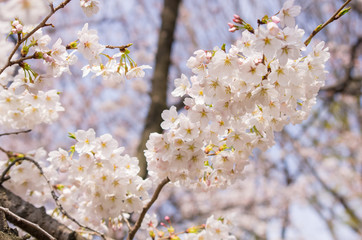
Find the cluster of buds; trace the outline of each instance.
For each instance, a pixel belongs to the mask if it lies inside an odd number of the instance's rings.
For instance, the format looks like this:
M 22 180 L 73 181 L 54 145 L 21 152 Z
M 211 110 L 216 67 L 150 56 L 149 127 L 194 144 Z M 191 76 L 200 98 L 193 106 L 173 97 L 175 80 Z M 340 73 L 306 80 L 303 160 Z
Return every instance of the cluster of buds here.
M 234 32 L 238 30 L 245 29 L 252 33 L 254 33 L 254 30 L 251 25 L 245 22 L 239 15 L 235 14 L 234 13 L 234 17 L 233 22 L 236 24 L 231 23 L 228 23 L 229 28 L 229 32 Z M 237 24 L 241 24 L 239 25 L 235 25 Z
M 23 25 L 21 24 L 19 20 L 16 20 L 11 23 L 11 24 L 13 28 L 11 29 L 11 33 L 14 34 L 18 34 L 22 33 L 23 29 Z
M 235 14 L 234 13 L 233 23 L 228 23 L 229 28 L 229 32 L 234 32 L 238 30 L 245 29 L 252 33 L 254 33 L 254 29 L 252 28 L 250 24 L 246 23 L 239 15 Z M 273 16 L 270 18 L 266 15 L 260 20 L 258 20 L 258 25 L 267 24 L 267 29 L 272 33 L 274 32 L 275 34 L 273 35 L 277 35 L 279 27 L 276 25 L 281 22 L 280 21 L 279 17 L 275 16 Z

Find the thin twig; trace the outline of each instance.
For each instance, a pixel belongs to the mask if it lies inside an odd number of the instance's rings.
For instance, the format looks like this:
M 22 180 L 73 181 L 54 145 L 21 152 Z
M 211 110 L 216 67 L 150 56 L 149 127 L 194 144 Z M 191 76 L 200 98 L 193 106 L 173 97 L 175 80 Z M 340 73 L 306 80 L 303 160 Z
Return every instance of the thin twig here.
M 35 229 L 43 235 L 44 239 L 56 240 L 56 239 L 38 225 L 31 222 L 19 216 L 12 212 L 8 209 L 1 206 L 0 205 L 0 210 L 2 210 L 5 214 L 6 216 L 10 216 L 18 222 L 20 222 L 24 225 L 26 225 L 34 229 Z
M 123 216 L 122 216 L 124 221 L 125 221 L 127 226 L 129 230 L 130 231 L 132 227 L 131 227 L 130 223 L 127 218 L 126 218 Z
M 334 21 L 340 18 L 341 16 L 339 14 L 347 4 L 348 4 L 353 0 L 347 0 L 333 15 L 333 16 L 329 19 L 323 24 L 318 26 L 311 34 L 305 42 L 304 41 L 305 46 L 308 46 L 310 42 L 315 35 L 329 24 Z
M 22 38 L 19 37 L 17 42 L 13 50 L 10 54 L 8 58 L 7 63 L 4 67 L 0 69 L 0 74 L 8 67 L 9 67 L 12 61 L 11 60 L 14 55 L 19 47 L 24 42 L 37 31 L 42 28 L 46 26 L 51 26 L 51 25 L 46 23 L 49 18 L 56 12 L 62 8 L 63 8 L 72 0 L 66 0 L 60 4 L 59 5 L 58 7 L 54 8 L 53 4 L 51 2 L 50 7 L 51 11 L 36 27 Z
M 160 193 L 163 188 L 170 180 L 169 178 L 165 178 L 157 187 L 151 199 L 146 205 L 143 209 L 137 221 L 134 226 L 130 229 L 129 236 L 128 234 L 127 240 L 134 240 L 132 239 L 136 236 L 135 235 L 141 226 L 143 220 L 146 214 L 150 208 L 157 199 Z
M 6 154 L 9 159 L 13 154 L 11 151 L 8 151 L 4 149 L 1 147 L 0 146 L 0 151 Z
M 134 44 L 130 43 L 125 45 L 119 46 L 106 45 L 105 47 L 111 49 L 119 49 L 119 51 L 123 52 L 123 51 L 127 50 L 125 49 L 133 45 Z
M 0 138 L 2 136 L 12 135 L 15 135 L 23 133 L 28 133 L 32 130 L 30 129 L 21 131 L 14 132 L 4 133 L 0 134 Z
M 17 64 L 21 67 L 23 67 L 23 62 L 26 60 L 32 59 L 36 59 L 39 56 L 37 52 L 32 55 L 24 57 L 21 58 L 13 61 L 11 61 L 8 63 L 8 67 L 12 66 L 13 65 Z

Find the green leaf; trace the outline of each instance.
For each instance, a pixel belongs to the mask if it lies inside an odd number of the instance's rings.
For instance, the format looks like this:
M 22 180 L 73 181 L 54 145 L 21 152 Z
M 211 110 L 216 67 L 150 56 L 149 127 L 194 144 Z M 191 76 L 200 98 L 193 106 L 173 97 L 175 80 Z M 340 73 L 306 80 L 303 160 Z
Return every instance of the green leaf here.
M 263 20 L 261 20 L 263 24 L 267 24 L 269 19 L 269 17 L 270 16 L 266 15 L 261 19 Z
M 69 131 L 68 136 L 69 137 L 73 139 L 76 139 L 75 135 L 73 134 L 75 133 L 70 133 Z
M 320 31 L 321 27 L 322 29 L 322 24 L 319 24 L 315 29 L 314 31 L 316 32 Z
M 339 18 L 350 11 L 351 7 L 347 7 L 349 8 L 345 8 L 340 11 L 337 15 L 336 18 Z
M 225 49 L 226 45 L 225 42 L 221 47 L 221 51 L 222 49 L 225 53 L 226 51 L 226 47 Z
M 71 146 L 69 151 L 67 152 L 71 152 L 70 153 L 71 158 L 75 152 L 75 145 L 74 145 L 72 146 Z

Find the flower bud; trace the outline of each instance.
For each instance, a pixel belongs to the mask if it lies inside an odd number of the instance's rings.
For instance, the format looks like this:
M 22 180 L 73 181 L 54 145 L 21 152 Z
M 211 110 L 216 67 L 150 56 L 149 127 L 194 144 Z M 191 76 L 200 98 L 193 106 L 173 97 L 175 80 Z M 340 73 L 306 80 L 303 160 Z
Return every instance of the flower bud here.
M 17 32 L 17 33 L 21 33 L 23 29 L 23 26 L 21 24 L 17 24 L 15 27 L 15 28 Z
M 274 23 L 279 23 L 280 21 L 279 17 L 275 16 L 272 16 L 271 19 Z
M 270 22 L 267 24 L 267 28 L 271 35 L 275 36 L 279 33 L 280 29 L 279 28 L 275 22 Z

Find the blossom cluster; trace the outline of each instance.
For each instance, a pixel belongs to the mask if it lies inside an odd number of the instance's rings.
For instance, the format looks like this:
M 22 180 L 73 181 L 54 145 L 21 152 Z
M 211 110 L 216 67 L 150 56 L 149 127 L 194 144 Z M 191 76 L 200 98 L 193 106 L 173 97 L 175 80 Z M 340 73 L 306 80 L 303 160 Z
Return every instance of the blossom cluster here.
M 62 44 L 62 39 L 59 38 L 51 47 L 50 45 L 52 40 L 50 36 L 43 33 L 41 28 L 34 33 L 30 34 L 35 26 L 27 24 L 26 14 L 22 10 L 26 13 L 26 9 L 22 9 L 21 5 L 18 15 L 12 16 L 8 14 L 4 14 L 0 19 L 0 34 L 17 35 L 18 41 L 22 38 L 26 38 L 20 49 L 20 57 L 15 51 L 13 57 L 24 59 L 19 61 L 20 70 L 16 71 L 13 65 L 6 66 L 10 63 L 7 56 L 16 45 L 9 41 L 0 40 L 0 46 L 2 50 L 0 57 L 0 68 L 2 72 L 0 74 L 0 114 L 0 123 L 6 127 L 17 129 L 24 128 L 32 128 L 36 125 L 42 123 L 50 123 L 56 120 L 60 112 L 64 110 L 59 101 L 59 93 L 54 89 L 44 90 L 46 84 L 48 89 L 50 88 L 51 79 L 60 77 L 65 72 L 71 74 L 69 66 L 74 64 L 77 60 L 76 52 L 80 53 L 89 61 L 89 65 L 83 66 L 83 78 L 90 72 L 94 72 L 94 76 L 102 76 L 106 86 L 115 86 L 121 84 L 125 79 L 136 78 L 141 78 L 145 75 L 143 69 L 151 68 L 148 66 L 138 66 L 129 56 L 129 50 L 125 48 L 120 53 L 110 56 L 103 53 L 106 47 L 98 42 L 99 38 L 96 30 L 88 29 L 88 24 L 85 24 L 82 30 L 78 32 L 78 39 L 67 45 Z M 82 9 L 89 15 L 96 13 L 98 10 L 98 1 L 84 0 L 80 1 Z M 41 74 L 35 71 L 30 65 L 24 61 L 28 59 L 37 59 L 43 62 L 46 67 L 46 72 Z M 1 9 L 6 9 L 19 2 L 14 0 L 7 3 L 0 3 Z M 43 3 L 40 1 L 33 6 L 32 1 L 29 7 L 33 10 L 37 7 L 41 8 L 43 14 Z M 103 55 L 108 59 L 108 63 L 102 63 L 101 55 Z M 11 22 L 11 27 L 2 23 L 8 23 L 9 18 L 14 18 Z M 72 50 L 69 54 L 68 50 Z
M 0 123 L 4 126 L 15 129 L 28 128 L 33 128 L 36 124 L 43 123 L 50 123 L 58 118 L 58 113 L 64 110 L 59 101 L 59 93 L 54 89 L 44 90 L 45 86 L 49 84 L 51 78 L 61 76 L 63 72 L 69 72 L 69 65 L 74 64 L 77 58 L 73 53 L 68 54 L 65 46 L 61 45 L 61 39 L 58 39 L 51 48 L 49 46 L 51 39 L 48 35 L 44 35 L 40 29 L 28 39 L 28 43 L 24 44 L 21 50 L 22 56 L 31 55 L 35 58 L 42 59 L 47 67 L 47 72 L 41 75 L 32 70 L 31 66 L 26 63 L 22 63 L 22 68 L 14 74 L 14 68 L 7 68 L 0 76 L 1 83 L 0 94 L 0 105 L 1 112 Z M 12 23 L 20 29 L 23 35 L 29 32 L 33 29 L 28 27 L 20 28 L 21 23 L 17 20 Z M 2 65 L 7 63 L 2 62 Z M 13 78 L 11 75 L 15 75 Z
M 138 66 L 128 55 L 129 51 L 127 50 L 122 51 L 111 56 L 102 53 L 105 48 L 105 46 L 97 42 L 99 38 L 96 30 L 88 30 L 88 24 L 85 24 L 82 30 L 78 34 L 79 43 L 76 44 L 79 52 L 89 61 L 89 65 L 87 65 L 82 68 L 83 72 L 83 77 L 87 76 L 91 71 L 94 75 L 94 77 L 101 76 L 104 83 L 107 86 L 113 87 L 114 86 L 124 82 L 125 79 L 136 78 L 143 78 L 145 74 L 143 69 L 150 69 L 151 67 L 147 65 Z M 100 53 L 107 57 L 107 62 L 103 63 L 100 57 Z
M 116 224 L 122 219 L 122 213 L 126 213 L 141 212 L 145 201 L 149 199 L 148 191 L 152 183 L 148 180 L 144 180 L 138 175 L 139 169 L 137 158 L 126 155 L 122 155 L 124 148 L 118 146 L 117 142 L 109 133 L 96 138 L 94 129 L 90 129 L 86 131 L 80 130 L 71 135 L 77 142 L 73 147 L 71 153 L 60 148 L 56 151 L 50 152 L 48 160 L 50 164 L 47 170 L 47 175 L 52 176 L 51 179 L 56 186 L 60 194 L 59 199 L 64 209 L 86 226 L 91 226 L 97 229 L 101 228 L 100 223 L 105 221 L 108 225 L 108 220 L 111 219 L 111 223 Z M 75 152 L 78 157 L 75 157 Z
M 14 89 L 7 89 L 0 91 L 0 124 L 7 128 L 18 129 L 22 129 L 26 128 L 29 129 L 33 128 L 37 124 L 42 123 L 50 123 L 57 119 L 59 115 L 58 112 L 65 110 L 61 105 L 59 101 L 59 96 L 56 90 L 45 91 L 39 91 L 35 94 L 28 91 L 25 91 L 19 94 L 14 94 Z
M 188 60 L 187 65 L 194 74 L 189 80 L 185 75 L 175 81 L 176 88 L 172 93 L 175 97 L 189 95 L 184 101 L 186 111 L 179 114 L 174 106 L 162 113 L 163 122 L 161 127 L 167 131 L 162 134 L 154 133 L 150 135 L 145 153 L 148 163 L 149 174 L 156 178 L 168 177 L 174 182 L 178 182 L 186 186 L 203 187 L 224 186 L 243 176 L 243 170 L 254 148 L 258 148 L 264 151 L 274 144 L 274 132 L 279 131 L 288 123 L 296 124 L 307 118 L 311 108 L 316 103 L 316 96 L 325 79 L 325 63 L 329 57 L 328 49 L 324 47 L 324 42 L 318 43 L 310 53 L 303 57 L 300 53 L 306 49 L 302 39 L 304 31 L 295 25 L 294 17 L 300 12 L 300 7 L 292 5 L 288 0 L 279 14 L 279 18 L 275 16 L 266 24 L 262 24 L 256 29 L 249 29 L 242 32 L 242 37 L 228 50 L 216 48 L 212 51 L 199 50 Z M 277 26 L 281 18 L 281 27 Z
M 12 190 L 13 193 L 21 197 L 25 200 L 31 202 L 37 206 L 44 206 L 51 197 L 51 193 L 48 185 L 40 171 L 32 162 L 24 160 L 16 163 L 11 169 L 8 173 L 9 178 L 10 179 L 3 183 L 5 187 Z M 44 169 L 46 165 L 45 161 L 43 161 L 46 156 L 46 151 L 42 148 L 32 151 L 27 152 L 24 156 L 31 157 L 35 161 Z M 9 160 L 11 161 L 1 161 L 1 165 L 0 168 L 2 172 L 9 166 L 14 159 Z

